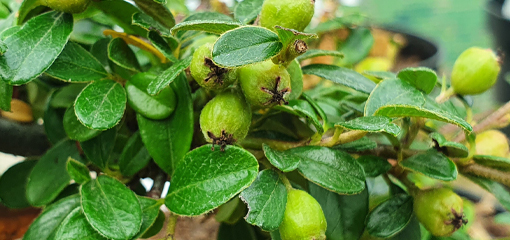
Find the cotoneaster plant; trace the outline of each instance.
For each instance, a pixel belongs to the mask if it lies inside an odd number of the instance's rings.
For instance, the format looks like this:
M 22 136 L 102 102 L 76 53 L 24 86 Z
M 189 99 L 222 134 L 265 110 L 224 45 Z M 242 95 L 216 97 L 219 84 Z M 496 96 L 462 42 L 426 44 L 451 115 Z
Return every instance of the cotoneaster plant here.
M 243 0 L 230 9 L 219 1 L 203 2 L 198 11 L 191 11 L 177 1 L 134 0 L 90 1 L 4 1 L 9 13 L 0 26 L 0 151 L 28 157 L 4 172 L 0 178 L 0 204 L 11 209 L 40 208 L 41 212 L 21 238 L 27 240 L 77 239 L 116 240 L 148 238 L 181 239 L 180 221 L 188 221 L 196 231 L 210 231 L 211 227 L 198 227 L 198 221 L 219 222 L 216 240 L 279 240 L 436 239 L 448 236 L 457 239 L 472 232 L 466 221 L 474 222 L 471 204 L 447 187 L 461 175 L 490 192 L 508 209 L 510 180 L 507 138 L 495 130 L 507 126 L 510 102 L 485 117 L 473 117 L 470 98 L 465 86 L 477 88 L 477 94 L 490 88 L 500 68 L 492 51 L 473 49 L 461 55 L 451 75 L 452 90 L 448 90 L 446 79 L 440 90 L 436 71 L 422 67 L 405 68 L 397 72 L 387 72 L 391 64 L 371 61 L 375 33 L 351 18 L 320 16 L 310 24 L 314 11 L 314 0 Z M 382 54 L 393 62 L 393 54 Z

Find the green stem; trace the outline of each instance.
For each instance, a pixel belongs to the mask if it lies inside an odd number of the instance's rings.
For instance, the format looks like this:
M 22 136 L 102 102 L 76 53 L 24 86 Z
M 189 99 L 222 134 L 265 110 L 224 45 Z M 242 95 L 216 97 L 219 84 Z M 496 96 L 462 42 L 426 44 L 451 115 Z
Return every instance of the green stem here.
M 166 233 L 164 240 L 174 240 L 175 230 L 176 225 L 178 217 L 179 216 L 170 212 L 170 214 L 168 218 L 168 223 Z
M 506 185 L 504 186 L 510 187 L 510 174 L 507 172 L 502 171 L 481 165 L 475 164 L 469 164 L 471 165 L 461 166 L 459 168 L 460 172 L 464 174 L 469 174 L 489 179 L 500 183 Z
M 286 176 L 284 174 L 280 173 L 279 174 L 280 178 L 284 184 L 287 190 L 288 191 L 294 190 L 293 189 L 293 188 L 290 182 Z
M 331 147 L 336 145 L 343 144 L 355 141 L 360 139 L 365 136 L 368 133 L 364 131 L 354 130 L 355 131 L 351 131 L 343 133 L 338 136 L 333 135 L 332 137 L 325 138 L 321 140 L 318 144 L 320 146 Z
M 447 101 L 450 98 L 455 95 L 455 93 L 454 89 L 450 87 L 450 88 L 443 92 L 443 90 L 440 95 L 435 98 L 437 99 L 435 99 L 437 103 L 443 103 Z

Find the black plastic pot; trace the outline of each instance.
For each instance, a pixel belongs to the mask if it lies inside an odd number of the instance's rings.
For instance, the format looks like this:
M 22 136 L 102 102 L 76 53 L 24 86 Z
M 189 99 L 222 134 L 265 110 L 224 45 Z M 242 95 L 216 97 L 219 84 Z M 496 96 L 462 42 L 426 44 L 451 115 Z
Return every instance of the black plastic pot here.
M 510 101 L 510 85 L 505 80 L 505 76 L 510 73 L 510 19 L 506 19 L 501 15 L 501 11 L 503 4 L 504 0 L 491 0 L 487 2 L 486 10 L 487 16 L 487 21 L 488 27 L 493 35 L 493 48 L 503 52 L 506 57 L 502 66 L 502 68 L 496 87 L 497 99 L 501 102 L 506 102 Z

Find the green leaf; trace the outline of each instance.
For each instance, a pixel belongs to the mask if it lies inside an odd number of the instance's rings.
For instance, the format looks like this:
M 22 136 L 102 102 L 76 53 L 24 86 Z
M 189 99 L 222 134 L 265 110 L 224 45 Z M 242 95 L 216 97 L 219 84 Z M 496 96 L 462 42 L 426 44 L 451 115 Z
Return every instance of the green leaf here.
M 175 63 L 169 68 L 159 75 L 155 80 L 151 82 L 147 88 L 147 92 L 152 95 L 155 95 L 162 91 L 162 90 L 174 81 L 191 63 L 192 57 L 188 57 L 188 58 L 183 59 Z
M 308 101 L 302 100 L 291 100 L 288 105 L 281 105 L 274 107 L 274 109 L 283 111 L 297 116 L 306 118 L 306 119 L 311 121 L 311 122 L 319 133 L 323 133 L 324 132 L 324 128 L 322 124 L 319 120 L 316 113 L 314 108 L 313 107 Z
M 317 34 L 304 33 L 297 31 L 293 29 L 286 28 L 279 26 L 275 26 L 275 29 L 285 49 L 292 47 L 296 40 L 304 40 L 314 38 L 318 38 Z
M 52 145 L 56 144 L 66 138 L 68 138 L 64 128 L 63 121 L 64 115 L 67 109 L 63 108 L 55 108 L 48 106 L 44 113 L 43 120 L 45 132 L 48 138 Z M 75 116 L 76 120 L 77 122 L 77 118 Z M 71 113 L 74 115 L 74 112 Z M 51 95 L 54 96 L 55 94 Z
M 70 157 L 67 162 L 66 168 L 69 175 L 76 183 L 81 184 L 85 183 L 91 180 L 90 174 L 89 170 L 86 165 Z
M 123 150 L 119 160 L 119 167 L 121 172 L 123 176 L 132 176 L 138 172 L 142 169 L 148 164 L 151 159 L 151 157 L 145 146 L 144 146 L 139 132 L 137 132 L 131 136 Z
M 293 100 L 297 99 L 301 96 L 303 89 L 303 73 L 301 69 L 301 67 L 297 61 L 292 61 L 287 68 L 288 73 L 290 74 L 291 82 L 291 91 L 289 96 L 289 100 Z
M 399 126 L 393 123 L 391 118 L 387 117 L 379 116 L 369 116 L 365 117 L 361 117 L 345 122 L 335 124 L 335 126 L 340 126 L 347 129 L 354 130 L 359 130 L 369 132 L 385 132 L 390 134 L 396 137 L 398 136 L 401 130 Z
M 390 163 L 385 159 L 381 157 L 369 155 L 362 155 L 364 156 L 360 156 L 357 160 L 363 168 L 365 173 L 366 177 L 376 177 L 389 171 L 392 167 Z
M 180 31 L 188 31 L 192 30 L 197 31 L 201 31 L 216 34 L 222 34 L 230 30 L 238 28 L 242 26 L 242 24 L 233 21 L 213 20 L 193 20 L 189 21 L 185 21 L 180 23 L 176 25 L 170 30 L 173 35 Z
M 314 146 L 307 146 L 290 149 L 285 152 L 292 156 L 300 159 L 298 170 L 307 179 L 331 191 L 343 194 L 355 194 L 365 190 L 365 176 L 362 166 L 351 156 L 344 152 L 324 147 Z
M 159 208 L 163 204 L 154 199 L 146 197 L 143 197 L 137 196 L 141 206 L 142 210 L 142 224 L 140 228 L 140 230 L 136 236 L 131 239 L 135 240 L 140 238 L 152 227 L 155 222 L 160 212 Z M 163 217 L 164 219 L 164 214 Z
M 78 194 L 76 194 L 62 199 L 50 205 L 44 209 L 42 213 L 38 216 L 30 226 L 23 238 L 23 240 L 53 240 L 59 238 L 55 238 L 55 234 L 61 225 L 64 219 L 75 209 L 79 208 L 80 204 L 80 198 Z
M 101 81 L 93 82 L 83 89 L 83 90 L 78 96 L 75 103 L 75 114 L 83 125 L 92 129 L 103 130 L 110 129 L 119 123 L 124 113 L 126 106 L 127 99 L 126 97 L 126 93 L 122 85 L 112 80 L 103 80 Z
M 247 207 L 239 197 L 234 197 L 226 203 L 221 205 L 216 211 L 216 213 L 215 218 L 217 222 L 223 223 L 234 224 L 242 218 L 246 216 L 247 212 Z
M 90 161 L 103 170 L 107 167 L 107 164 L 110 157 L 114 148 L 117 135 L 117 129 L 113 128 L 103 132 L 98 136 L 84 142 L 79 142 L 88 160 Z
M 26 187 L 28 178 L 31 171 L 37 162 L 38 161 L 32 160 L 25 160 L 27 161 L 20 162 L 12 166 L 3 173 L 0 178 L 0 195 L 1 203 L 6 206 L 10 208 L 25 208 L 31 206 L 26 197 Z
M 348 87 L 361 92 L 365 93 L 370 94 L 377 85 L 369 79 L 358 73 L 353 70 L 333 65 L 317 64 L 311 64 L 313 65 L 308 65 L 302 68 L 304 74 L 316 75 L 320 77 Z
M 234 9 L 234 17 L 240 21 L 245 24 L 247 24 L 256 19 L 260 12 L 261 11 L 264 0 L 245 0 L 243 1 L 238 3 Z
M 190 87 L 185 76 L 181 75 L 170 85 L 177 95 L 177 107 L 172 115 L 168 118 L 164 120 L 154 120 L 148 119 L 138 114 L 137 117 L 141 138 L 149 153 L 160 168 L 171 175 L 178 163 L 190 149 L 193 136 L 194 123 L 193 104 Z
M 63 126 L 66 133 L 69 138 L 73 140 L 80 141 L 86 141 L 95 137 L 102 133 L 100 132 L 102 131 L 87 128 L 79 121 L 75 113 L 74 106 L 70 106 L 66 111 L 64 115 L 63 122 Z
M 444 154 L 450 157 L 459 158 L 463 158 L 467 157 L 469 153 L 467 147 L 460 143 L 447 141 L 445 137 L 439 133 L 435 132 L 430 134 L 430 137 L 434 140 L 435 144 L 439 147 Z
M 243 201 L 248 204 L 249 212 L 245 219 L 249 223 L 258 226 L 265 231 L 272 231 L 277 230 L 283 220 L 287 198 L 287 190 L 277 171 L 267 169 L 260 172 L 257 178 L 252 185 L 243 191 L 240 196 Z
M 304 100 L 305 99 L 313 108 L 318 114 L 319 116 L 323 121 L 323 125 L 327 125 L 328 121 L 328 119 L 326 114 L 322 108 L 318 103 L 318 102 L 306 94 L 302 94 Z M 325 126 L 324 128 L 326 128 Z
M 69 42 L 52 65 L 45 73 L 53 77 L 63 81 L 74 82 L 87 82 L 99 80 L 107 78 L 108 74 L 100 62 L 96 59 L 86 50 L 77 43 Z
M 100 233 L 96 232 L 89 223 L 85 215 L 80 207 L 77 207 L 69 213 L 69 215 L 62 221 L 62 225 L 59 228 L 56 234 L 55 239 L 64 240 L 80 240 L 84 239 L 97 240 L 108 240 L 103 237 Z
M 366 220 L 366 227 L 371 236 L 386 238 L 393 236 L 404 229 L 411 219 L 413 212 L 413 199 L 411 196 L 402 193 L 393 196 L 388 200 L 379 205 L 371 211 Z
M 50 67 L 63 49 L 69 39 L 73 26 L 73 20 L 72 15 L 60 12 L 49 12 L 31 19 L 17 32 L 4 40 L 4 42 L 10 50 L 0 57 L 0 72 L 2 79 L 12 85 L 20 85 L 28 83 Z
M 256 179 L 258 171 L 258 163 L 255 157 L 244 149 L 232 146 L 227 146 L 225 151 L 211 151 L 211 145 L 205 145 L 190 151 L 178 165 L 172 178 L 172 183 L 168 194 L 165 201 L 166 206 L 174 213 L 181 215 L 192 216 L 200 215 L 208 212 L 221 205 L 246 188 Z
M 510 193 L 505 186 L 497 182 L 489 180 L 484 178 L 468 175 L 466 175 L 469 179 L 491 193 L 496 197 L 503 207 L 510 211 Z
M 135 54 L 126 42 L 121 38 L 113 38 L 110 42 L 108 46 L 108 56 L 111 61 L 120 66 L 126 69 L 137 72 L 141 71 L 141 67 Z
M 204 11 L 206 12 L 201 12 L 195 13 L 187 17 L 182 21 L 184 22 L 188 21 L 201 20 L 210 20 L 229 21 L 233 21 L 233 19 L 229 16 L 218 12 L 214 12 Z
M 102 11 L 104 15 L 111 19 L 124 30 L 125 33 L 141 36 L 146 36 L 147 32 L 146 30 L 138 26 L 132 24 L 132 16 L 136 13 L 141 11 L 132 4 L 122 0 L 112 0 L 108 1 L 91 1 L 91 7 L 94 7 Z
M 10 85 L 3 81 L 0 81 L 0 110 L 9 111 L 11 110 L 11 103 L 13 90 L 13 86 Z
M 324 56 L 330 56 L 342 58 L 344 57 L 344 54 L 342 52 L 330 50 L 313 49 L 309 49 L 303 54 L 297 57 L 297 60 L 300 61 L 317 57 Z
M 431 93 L 435 86 L 438 78 L 436 72 L 431 69 L 424 67 L 418 67 L 414 68 L 406 68 L 400 71 L 399 71 L 397 75 L 399 79 L 406 81 L 412 84 L 413 86 L 427 94 Z
M 365 107 L 365 116 L 372 116 L 374 115 L 392 117 L 421 117 L 428 118 L 455 124 L 470 132 L 472 129 L 471 125 L 461 118 L 445 110 L 442 106 L 407 82 L 399 79 L 391 79 L 380 82 L 373 91 L 368 100 Z
M 360 152 L 368 150 L 372 150 L 376 148 L 378 144 L 374 141 L 366 137 L 364 137 L 360 139 L 355 141 L 339 145 L 334 146 L 333 149 L 340 150 L 348 152 Z
M 492 168 L 504 171 L 510 171 L 510 159 L 502 157 L 495 156 L 481 155 L 473 155 L 473 160 L 478 164 L 486 166 Z
M 69 184 L 71 179 L 66 169 L 67 161 L 69 157 L 80 160 L 81 160 L 75 141 L 65 140 L 54 146 L 43 155 L 38 161 L 30 173 L 27 185 L 27 200 L 34 206 L 42 206 L 47 204 L 54 200 L 63 189 Z
M 174 17 L 168 8 L 160 2 L 156 2 L 155 0 L 134 0 L 134 1 L 138 7 L 157 21 L 161 24 L 163 25 L 167 28 L 171 28 L 175 25 L 175 21 Z
M 235 67 L 263 61 L 268 59 L 276 55 L 281 51 L 283 46 L 279 39 L 278 35 L 268 29 L 260 27 L 249 26 L 245 27 L 241 27 L 224 33 L 216 42 L 212 50 L 213 61 L 220 66 L 229 67 Z
M 155 29 L 163 36 L 168 37 L 172 36 L 170 29 L 167 28 L 162 24 L 156 21 L 150 16 L 144 13 L 140 12 L 133 14 L 132 19 L 132 23 L 145 29 L 148 31 Z
M 40 0 L 26 0 L 22 1 L 21 6 L 19 7 L 17 19 L 17 25 L 22 25 L 26 20 L 26 18 L 33 14 L 32 11 L 33 9 L 33 12 L 38 12 L 46 7 L 42 6 L 41 7 L 42 1 Z
M 154 222 L 147 231 L 145 231 L 144 235 L 140 238 L 144 238 L 144 239 L 152 237 L 159 233 L 162 229 L 166 220 L 165 214 L 161 211 L 160 210 Z
M 242 220 L 241 220 L 236 223 L 237 224 L 232 225 L 224 223 L 220 225 L 218 233 L 217 240 L 256 240 L 257 238 L 254 230 L 249 224 Z
M 420 223 L 416 217 L 417 216 L 413 216 L 410 221 L 404 229 L 393 237 L 390 239 L 395 240 L 401 240 L 418 239 L 422 239 L 421 229 L 420 227 Z
M 430 149 L 424 153 L 420 153 L 412 156 L 398 163 L 405 168 L 421 173 L 429 177 L 437 179 L 444 181 L 452 181 L 456 179 L 458 174 L 457 168 L 455 164 L 451 160 L 441 153 L 436 151 L 435 149 Z
M 357 27 L 359 28 L 352 29 L 347 40 L 343 43 L 339 50 L 339 51 L 344 53 L 345 57 L 340 60 L 340 64 L 345 66 L 346 65 L 351 65 L 356 63 L 360 61 L 366 57 L 372 48 L 374 42 L 374 38 L 371 33 L 370 29 L 362 27 Z
M 137 112 L 148 118 L 158 120 L 167 118 L 174 110 L 176 106 L 176 98 L 172 89 L 168 86 L 162 89 L 156 96 L 152 96 L 147 93 L 147 89 L 150 83 L 154 81 L 158 76 L 146 73 L 141 73 L 132 77 L 125 85 L 129 105 Z
M 87 86 L 87 83 L 74 83 L 63 87 L 54 92 L 54 94 L 52 95 L 49 103 L 51 107 L 56 108 L 66 108 L 66 109 L 74 105 L 76 98 L 83 89 L 83 88 Z
M 319 202 L 326 218 L 327 224 L 326 235 L 328 240 L 358 240 L 361 236 L 365 227 L 365 219 L 369 211 L 369 196 L 367 188 L 359 194 L 355 195 L 342 195 L 332 192 L 312 183 L 309 183 L 310 194 Z
M 288 151 L 278 151 L 274 150 L 267 145 L 268 144 L 262 144 L 265 155 L 272 165 L 284 172 L 289 172 L 295 170 L 298 166 L 300 161 L 299 158 L 295 158 L 291 155 L 286 152 Z
M 173 51 L 177 49 L 179 46 L 179 42 L 173 37 L 167 37 L 168 42 L 162 37 L 160 35 L 157 31 L 153 30 L 151 30 L 148 34 L 147 38 L 155 48 L 163 54 L 170 62 L 175 63 L 179 60 L 173 55 Z
M 383 71 L 366 71 L 366 69 L 363 73 L 364 75 L 368 75 L 376 78 L 380 80 L 388 79 L 392 79 L 397 78 L 397 75 L 395 73 Z
M 81 204 L 84 213 L 88 221 L 92 227 L 104 236 L 111 239 L 129 239 L 136 235 L 140 229 L 142 222 L 142 209 L 136 195 L 122 183 L 115 179 L 104 175 L 100 175 L 95 179 L 83 185 L 80 190 L 81 198 Z

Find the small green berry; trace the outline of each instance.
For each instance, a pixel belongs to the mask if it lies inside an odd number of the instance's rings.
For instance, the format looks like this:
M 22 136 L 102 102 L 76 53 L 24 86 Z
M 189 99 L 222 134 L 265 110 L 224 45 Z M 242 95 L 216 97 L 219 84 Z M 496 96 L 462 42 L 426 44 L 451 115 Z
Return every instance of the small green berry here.
M 508 155 L 510 150 L 509 147 L 508 140 L 505 134 L 497 130 L 489 130 L 476 135 L 476 154 L 481 155 L 488 155 L 501 157 L 506 158 Z
M 498 57 L 489 49 L 484 49 L 473 47 L 463 52 L 456 61 L 453 68 L 451 76 L 451 84 L 456 94 L 465 95 L 473 95 L 482 93 L 491 88 L 497 80 L 498 75 L 500 71 L 500 65 L 498 61 Z
M 302 32 L 310 22 L 314 14 L 314 10 L 315 0 L 265 0 L 263 4 L 260 16 L 260 22 L 261 26 L 268 28 L 275 31 L 275 26 L 279 26 L 296 30 Z
M 89 0 L 43 0 L 42 5 L 49 7 L 57 11 L 59 11 L 73 14 L 77 14 L 82 12 L 86 10 L 91 1 Z
M 278 104 L 287 104 L 291 90 L 291 84 L 290 75 L 284 66 L 274 64 L 271 60 L 268 60 L 263 62 L 243 67 L 238 70 L 239 80 L 244 94 L 247 100 L 252 106 L 256 108 L 271 107 Z
M 429 232 L 436 236 L 448 236 L 452 234 L 457 230 L 467 223 L 467 221 L 464 217 L 463 210 L 463 200 L 451 190 L 446 188 L 439 188 L 437 189 L 433 189 L 421 191 L 415 196 L 414 203 L 414 211 L 418 219 Z
M 304 191 L 293 189 L 288 192 L 286 207 L 283 220 L 279 228 L 280 235 L 282 240 L 325 240 L 326 238 L 325 231 L 326 233 L 327 223 L 324 214 L 320 205 L 311 195 Z
M 216 145 L 220 145 L 222 150 L 223 150 L 226 145 L 230 145 L 245 138 L 248 133 L 251 122 L 252 113 L 250 107 L 242 95 L 233 89 L 221 93 L 208 102 L 201 112 L 200 117 L 200 126 L 206 140 Z
M 191 75 L 200 86 L 206 89 L 211 90 L 219 91 L 224 89 L 235 82 L 237 78 L 237 74 L 236 69 L 230 69 L 222 68 L 216 65 L 212 60 L 212 50 L 213 44 L 207 43 L 198 48 L 194 53 L 192 61 L 190 67 Z

